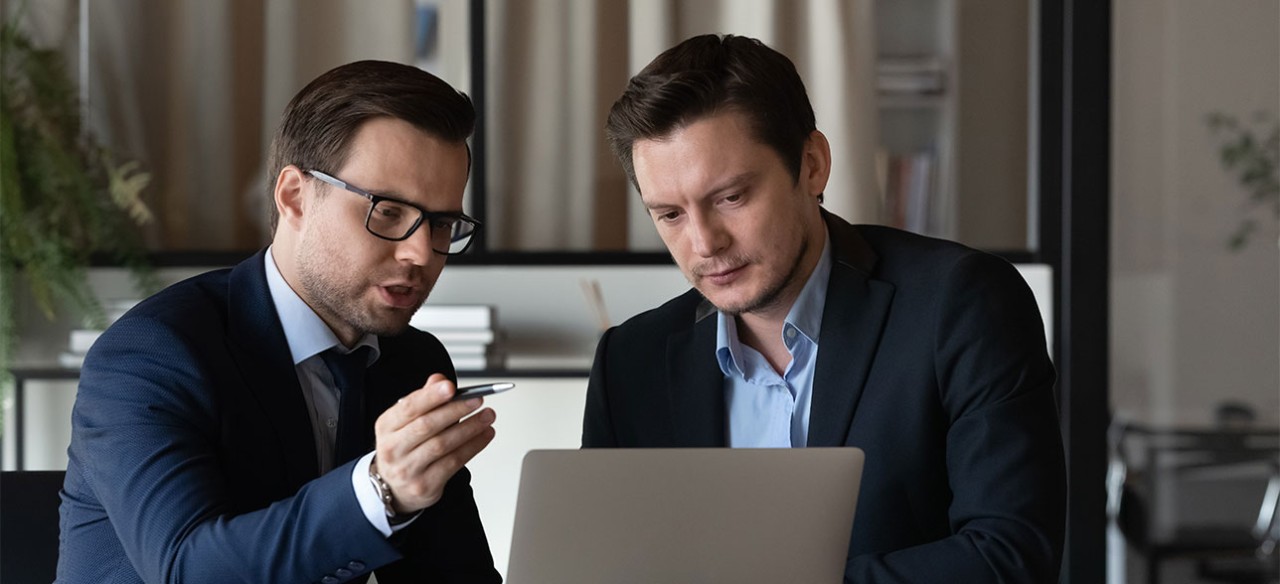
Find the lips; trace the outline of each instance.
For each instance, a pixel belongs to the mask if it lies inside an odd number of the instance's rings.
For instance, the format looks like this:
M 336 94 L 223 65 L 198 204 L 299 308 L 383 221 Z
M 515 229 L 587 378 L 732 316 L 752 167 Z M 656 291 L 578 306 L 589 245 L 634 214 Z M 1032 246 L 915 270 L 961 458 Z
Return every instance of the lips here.
M 701 279 L 714 285 L 723 286 L 732 283 L 742 272 L 746 265 L 744 264 L 729 268 L 719 268 L 714 271 L 703 271 L 700 275 Z
M 421 297 L 420 288 L 408 285 L 400 284 L 387 284 L 378 287 L 379 292 L 385 302 L 390 305 L 397 308 L 416 308 L 421 302 Z

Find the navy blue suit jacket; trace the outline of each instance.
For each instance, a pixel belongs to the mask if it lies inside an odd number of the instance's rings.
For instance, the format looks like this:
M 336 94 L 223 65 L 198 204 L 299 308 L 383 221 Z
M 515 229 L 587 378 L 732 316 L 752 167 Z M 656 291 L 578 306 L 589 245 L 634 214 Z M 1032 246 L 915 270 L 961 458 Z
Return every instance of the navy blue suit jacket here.
M 359 507 L 351 482 L 354 460 L 320 476 L 311 424 L 294 365 L 265 280 L 263 252 L 231 269 L 211 272 L 174 285 L 143 302 L 106 330 L 86 357 L 72 418 L 72 437 L 61 508 L 58 582 L 167 582 L 266 583 L 363 581 L 375 568 L 380 582 L 499 582 L 469 486 L 469 474 L 464 468 L 448 483 L 443 498 L 408 527 L 387 539 L 370 524 Z M 443 346 L 431 335 L 411 329 L 399 336 L 379 338 L 381 356 L 367 374 L 365 442 L 374 449 L 373 420 L 398 398 L 421 386 L 432 372 L 456 375 Z
M 846 568 L 846 582 L 868 583 L 933 582 L 1055 582 L 1058 577 L 1065 527 L 1065 466 L 1053 390 L 1055 372 L 1047 355 L 1043 327 L 1032 293 L 1014 267 L 999 258 L 958 245 L 882 227 L 854 226 L 824 212 L 831 240 L 833 261 L 819 337 L 808 444 L 812 446 L 856 446 L 866 451 L 866 462 Z M 726 445 L 726 413 L 722 374 L 715 358 L 716 312 L 694 289 L 607 332 L 599 343 L 588 390 L 583 447 L 713 447 Z

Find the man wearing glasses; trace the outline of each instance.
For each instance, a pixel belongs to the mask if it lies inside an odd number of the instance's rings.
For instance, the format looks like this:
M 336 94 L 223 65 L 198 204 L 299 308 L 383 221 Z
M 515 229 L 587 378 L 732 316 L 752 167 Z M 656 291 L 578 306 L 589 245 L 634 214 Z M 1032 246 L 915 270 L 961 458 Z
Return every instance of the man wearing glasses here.
M 172 286 L 140 304 L 103 334 L 86 358 L 73 414 L 73 432 L 62 509 L 58 582 L 361 582 L 375 569 L 380 582 L 499 582 L 463 466 L 492 440 L 494 414 L 477 399 L 454 401 L 456 373 L 442 345 L 429 334 L 407 328 L 410 317 L 426 299 L 450 255 L 464 252 L 480 224 L 461 212 L 475 113 L 470 100 L 433 75 L 409 66 L 368 60 L 335 68 L 309 84 L 287 106 L 270 152 L 273 240 L 271 246 L 232 269 L 211 272 Z

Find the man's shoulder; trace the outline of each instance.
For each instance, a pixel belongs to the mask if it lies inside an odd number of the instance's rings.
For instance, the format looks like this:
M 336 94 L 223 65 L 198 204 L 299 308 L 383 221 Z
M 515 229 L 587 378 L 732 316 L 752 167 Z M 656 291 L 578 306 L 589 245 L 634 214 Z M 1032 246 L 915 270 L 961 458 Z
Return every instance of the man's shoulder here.
M 227 270 L 218 270 L 195 276 L 171 285 L 140 302 L 110 325 L 92 346 L 85 359 L 81 379 L 94 379 L 99 370 L 117 368 L 122 359 L 130 359 L 142 354 L 152 355 L 147 362 L 162 366 L 187 366 L 196 355 L 213 355 L 221 352 L 228 329 Z
M 225 268 L 203 273 L 178 282 L 165 288 L 140 302 L 125 314 L 122 319 L 144 318 L 174 325 L 191 322 L 205 322 L 212 318 L 225 318 L 227 305 L 230 268 Z
M 1018 311 L 1025 316 L 1036 315 L 1034 295 L 1018 268 L 1004 258 L 954 242 L 920 235 L 886 227 L 859 225 L 859 232 L 876 254 L 877 260 L 867 278 L 892 285 L 895 305 L 929 307 L 968 305 L 969 300 L 978 299 L 991 306 L 999 305 L 999 309 Z
M 925 260 L 931 263 L 946 264 L 957 260 L 967 255 L 981 252 L 957 242 L 919 234 L 891 227 L 878 225 L 858 225 L 853 226 L 882 260 Z
M 890 227 L 875 225 L 857 225 L 853 227 L 876 254 L 877 259 L 872 277 L 889 281 L 898 285 L 935 285 L 941 280 L 958 276 L 973 270 L 984 272 L 992 270 L 1000 271 L 1013 268 L 1006 260 L 984 251 L 978 250 L 957 242 L 921 235 Z

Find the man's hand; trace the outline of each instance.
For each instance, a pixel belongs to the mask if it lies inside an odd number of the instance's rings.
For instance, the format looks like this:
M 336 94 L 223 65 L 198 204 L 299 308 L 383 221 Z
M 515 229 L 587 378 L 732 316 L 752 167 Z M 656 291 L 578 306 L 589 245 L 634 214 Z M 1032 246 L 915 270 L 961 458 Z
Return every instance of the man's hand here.
M 443 375 L 434 373 L 423 387 L 406 396 L 384 412 L 375 423 L 377 465 L 379 473 L 391 489 L 397 513 L 413 513 L 435 504 L 442 496 L 445 484 L 462 467 L 491 442 L 495 434 L 492 424 L 496 415 L 491 409 L 484 409 L 463 420 L 482 405 L 483 398 L 449 402 L 457 387 Z

